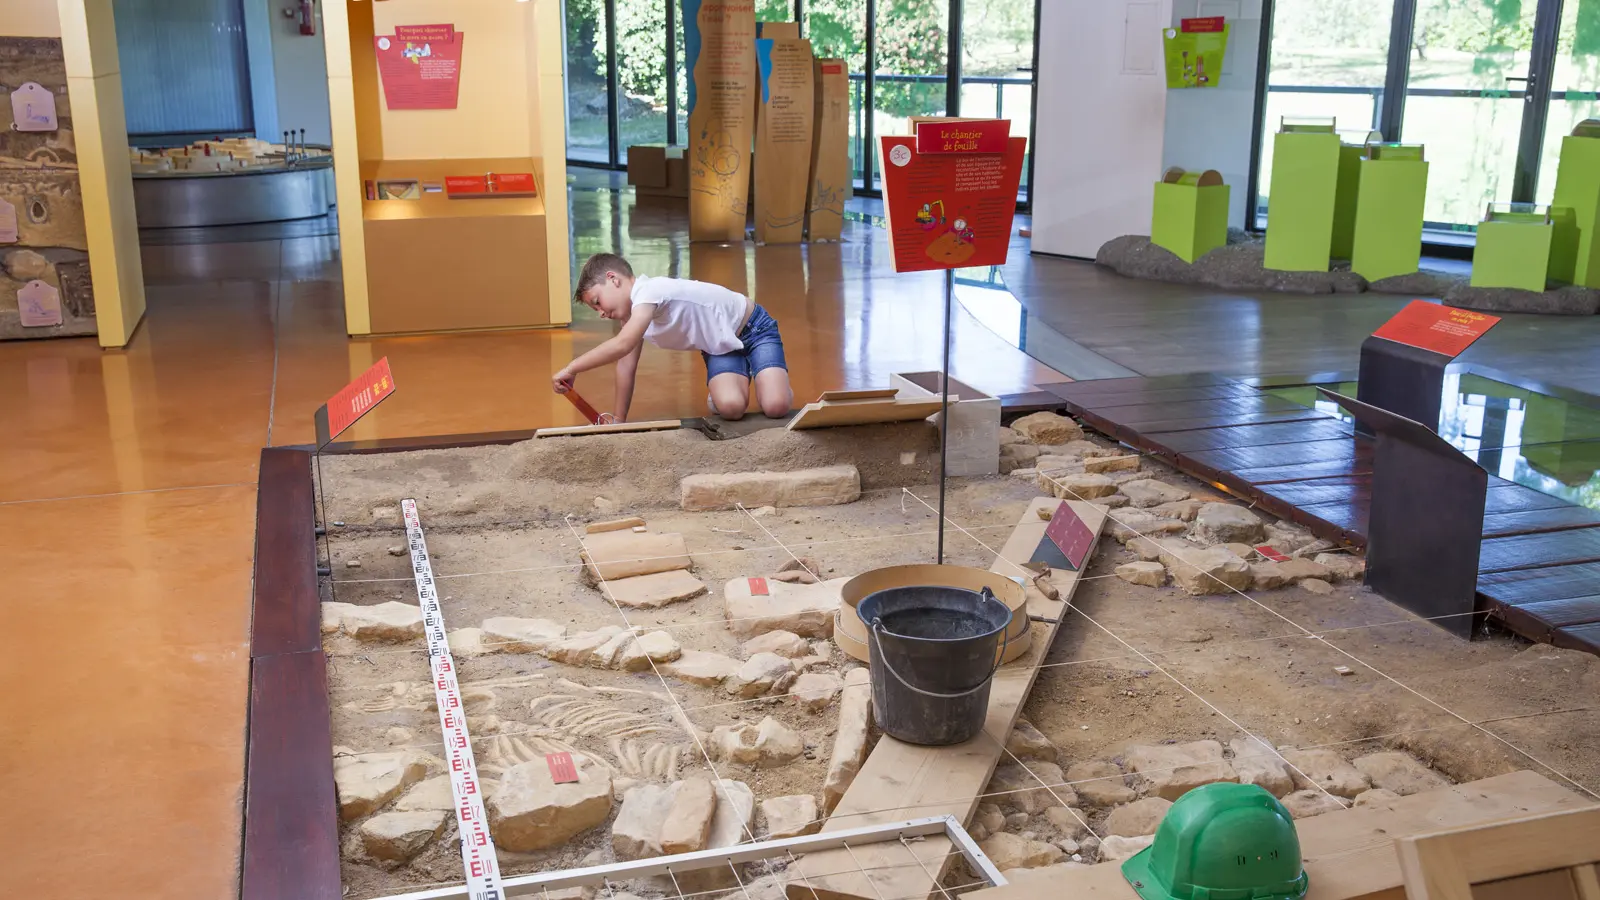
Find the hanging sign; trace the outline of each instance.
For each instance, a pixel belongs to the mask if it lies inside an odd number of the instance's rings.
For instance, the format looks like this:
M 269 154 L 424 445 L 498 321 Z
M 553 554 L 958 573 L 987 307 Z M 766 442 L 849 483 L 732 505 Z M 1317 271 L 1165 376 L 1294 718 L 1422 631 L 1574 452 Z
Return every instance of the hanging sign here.
M 457 107 L 464 33 L 456 31 L 449 25 L 397 26 L 395 35 L 374 36 L 374 42 L 387 110 L 453 109 Z
M 1451 357 L 1457 356 L 1500 321 L 1499 317 L 1462 309 L 1452 308 L 1415 299 L 1376 331 L 1373 336 Z
M 11 93 L 11 101 L 14 125 L 14 129 L 21 132 L 45 132 L 57 130 L 58 126 L 55 98 L 52 92 L 35 82 L 27 82 Z
M 1007 256 L 1027 141 L 1020 137 L 1008 138 L 1005 153 L 948 152 L 918 153 L 916 136 L 882 137 L 884 192 L 896 272 L 904 272 L 1005 264 Z
M 40 280 L 32 280 L 22 287 L 17 294 L 20 323 L 23 327 L 45 327 L 62 325 L 63 319 L 58 289 Z
M 348 384 L 317 410 L 314 418 L 319 448 L 330 442 L 351 425 L 394 392 L 396 388 L 386 356 L 355 380 Z

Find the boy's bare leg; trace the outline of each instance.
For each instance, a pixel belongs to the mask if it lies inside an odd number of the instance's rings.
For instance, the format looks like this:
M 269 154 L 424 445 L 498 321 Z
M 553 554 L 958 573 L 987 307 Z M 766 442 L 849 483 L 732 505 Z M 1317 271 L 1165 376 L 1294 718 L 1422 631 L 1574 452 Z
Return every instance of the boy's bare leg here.
M 757 402 L 764 414 L 771 418 L 780 418 L 786 416 L 791 410 L 793 397 L 788 373 L 784 368 L 770 367 L 759 371 L 754 379 Z
M 747 412 L 749 389 L 747 378 L 739 373 L 725 372 L 711 377 L 708 385 L 713 407 L 721 418 L 732 421 L 740 420 Z

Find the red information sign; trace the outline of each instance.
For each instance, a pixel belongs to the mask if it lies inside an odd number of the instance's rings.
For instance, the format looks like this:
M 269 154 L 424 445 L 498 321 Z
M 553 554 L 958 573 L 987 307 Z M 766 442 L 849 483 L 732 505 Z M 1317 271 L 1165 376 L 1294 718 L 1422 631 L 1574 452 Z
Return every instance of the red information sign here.
M 1453 357 L 1457 356 L 1501 320 L 1497 317 L 1472 311 L 1447 307 L 1415 299 L 1376 331 L 1373 336 Z
M 770 593 L 766 579 L 759 577 L 752 577 L 747 579 L 752 596 L 768 596 Z
M 315 420 L 319 448 L 327 444 L 383 400 L 393 393 L 396 388 L 386 356 L 337 393 L 316 413 Z
M 493 173 L 479 176 L 448 176 L 445 180 L 446 195 L 453 199 L 464 197 L 525 196 L 536 195 L 536 183 L 531 173 Z
M 902 272 L 999 265 L 1006 261 L 1027 139 L 1010 137 L 1005 153 L 917 153 L 915 137 L 886 137 L 882 139 L 884 189 L 896 272 Z
M 464 34 L 447 25 L 397 27 L 396 35 L 381 35 L 373 37 L 387 109 L 392 110 L 454 109 L 457 105 Z M 419 38 L 418 33 L 437 37 Z
M 942 120 L 919 122 L 916 127 L 916 152 L 921 154 L 938 153 L 1006 153 L 1009 142 L 1009 120 Z
M 1257 552 L 1270 561 L 1279 562 L 1287 561 L 1289 557 L 1269 545 L 1260 545 L 1255 548 Z
M 1046 530 L 1046 536 L 1062 552 L 1074 570 L 1081 569 L 1088 552 L 1094 541 L 1094 536 L 1086 524 L 1072 508 L 1068 502 L 1063 501 L 1054 513 Z
M 562 752 L 546 754 L 545 758 L 554 784 L 573 783 L 579 780 L 575 764 L 570 752 Z
M 822 75 L 836 75 L 845 74 L 843 65 L 839 63 L 826 63 L 821 66 Z
M 1211 17 L 1187 18 L 1180 20 L 1180 30 L 1184 33 L 1219 33 L 1225 30 L 1225 16 L 1213 16 Z

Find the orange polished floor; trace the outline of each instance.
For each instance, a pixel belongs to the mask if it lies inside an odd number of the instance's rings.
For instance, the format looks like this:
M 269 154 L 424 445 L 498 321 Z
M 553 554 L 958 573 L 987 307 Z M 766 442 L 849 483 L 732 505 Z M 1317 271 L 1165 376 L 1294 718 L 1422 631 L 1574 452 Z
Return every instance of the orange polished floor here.
M 0 416 L 7 444 L 0 475 L 0 570 L 7 575 L 5 644 L 0 658 L 0 793 L 9 820 L 0 897 L 222 899 L 237 895 L 257 460 L 261 446 L 308 442 L 314 409 L 353 374 L 387 355 L 400 390 L 349 434 L 365 438 L 519 429 L 580 421 L 568 404 L 550 392 L 549 379 L 571 356 L 609 336 L 611 326 L 586 311 L 573 329 L 354 340 L 345 338 L 335 238 L 145 247 L 149 313 L 126 351 L 101 351 L 91 338 L 0 344 Z M 882 230 L 852 222 L 846 243 L 805 247 L 701 246 L 687 243 L 685 216 L 670 206 L 639 207 L 630 193 L 579 188 L 572 197 L 576 256 L 620 247 L 641 272 L 713 279 L 753 293 L 780 321 L 799 403 L 828 388 L 882 386 L 892 373 L 938 368 L 940 357 L 940 275 L 895 276 Z M 953 374 L 989 393 L 1021 391 L 1062 377 L 1028 359 L 957 309 Z M 704 373 L 697 355 L 650 350 L 642 362 L 635 418 L 704 414 Z M 602 408 L 610 406 L 610 378 L 593 372 L 578 387 Z

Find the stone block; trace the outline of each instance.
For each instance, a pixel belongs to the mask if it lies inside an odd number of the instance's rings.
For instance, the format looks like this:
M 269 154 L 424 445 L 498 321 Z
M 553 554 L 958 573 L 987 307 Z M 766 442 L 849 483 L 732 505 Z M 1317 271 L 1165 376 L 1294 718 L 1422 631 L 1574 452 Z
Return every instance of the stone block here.
M 701 511 L 767 506 L 780 507 L 835 505 L 857 501 L 861 492 L 859 471 L 852 465 L 839 465 L 790 472 L 710 473 L 686 476 L 681 483 L 681 507 L 686 510 Z

